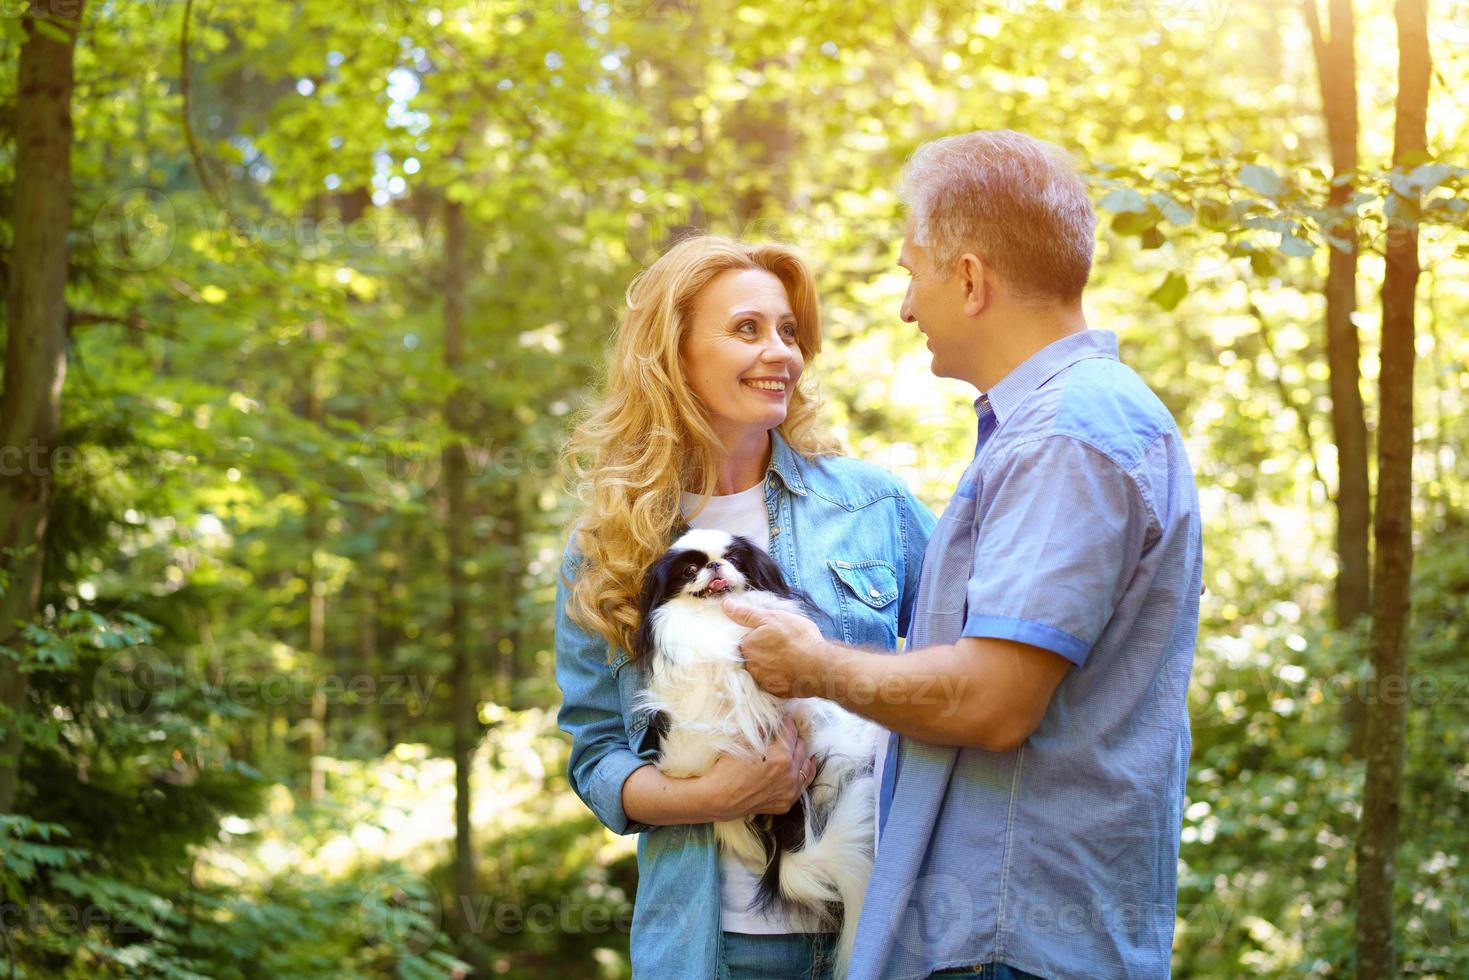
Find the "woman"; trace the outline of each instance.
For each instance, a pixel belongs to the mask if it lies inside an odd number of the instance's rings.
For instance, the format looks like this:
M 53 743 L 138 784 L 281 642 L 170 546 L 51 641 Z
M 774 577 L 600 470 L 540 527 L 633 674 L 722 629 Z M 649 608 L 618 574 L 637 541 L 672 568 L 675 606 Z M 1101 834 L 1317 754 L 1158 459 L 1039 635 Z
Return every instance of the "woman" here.
M 711 823 L 758 813 L 784 813 L 814 776 L 815 766 L 790 725 L 758 762 L 722 757 L 710 773 L 690 779 L 668 779 L 651 764 L 657 746 L 648 739 L 648 718 L 629 711 L 634 694 L 647 683 L 648 665 L 629 656 L 643 571 L 669 545 L 676 521 L 747 535 L 771 554 L 789 581 L 830 614 L 822 628 L 835 640 L 892 650 L 910 622 L 922 554 L 935 519 L 898 479 L 875 467 L 840 456 L 834 441 L 820 431 L 810 386 L 799 384 L 805 365 L 820 349 L 819 313 L 812 278 L 802 259 L 784 246 L 748 244 L 708 235 L 676 244 L 633 281 L 610 358 L 603 396 L 574 434 L 566 455 L 584 504 L 563 561 L 556 606 L 557 678 L 564 698 L 558 721 L 573 741 L 568 774 L 573 788 L 605 825 L 618 834 L 638 833 L 639 876 L 630 944 L 635 975 L 658 978 L 818 977 L 830 975 L 833 937 L 796 916 L 750 912 L 754 875 L 716 852 Z

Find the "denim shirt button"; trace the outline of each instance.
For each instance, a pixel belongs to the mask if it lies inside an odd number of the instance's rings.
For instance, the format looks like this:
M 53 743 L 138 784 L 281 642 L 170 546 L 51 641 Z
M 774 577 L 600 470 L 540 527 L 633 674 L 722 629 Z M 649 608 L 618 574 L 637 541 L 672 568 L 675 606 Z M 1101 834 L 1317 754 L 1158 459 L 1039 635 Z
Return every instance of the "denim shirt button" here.
M 772 537 L 773 537 L 779 534 L 781 530 L 779 526 L 772 526 L 770 532 Z

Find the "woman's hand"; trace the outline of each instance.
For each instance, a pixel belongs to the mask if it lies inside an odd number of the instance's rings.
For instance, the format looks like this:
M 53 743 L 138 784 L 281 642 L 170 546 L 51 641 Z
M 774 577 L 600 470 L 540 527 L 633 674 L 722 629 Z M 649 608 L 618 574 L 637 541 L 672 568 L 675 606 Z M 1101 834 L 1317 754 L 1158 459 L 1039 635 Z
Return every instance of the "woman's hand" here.
M 794 721 L 789 717 L 765 751 L 763 759 L 747 759 L 723 754 L 708 772 L 696 778 L 707 785 L 715 820 L 739 819 L 755 814 L 783 814 L 789 810 L 814 778 L 819 763 L 810 757 L 804 741 L 797 732 Z
M 788 717 L 760 760 L 721 755 L 709 771 L 696 777 L 676 778 L 665 776 L 649 763 L 634 771 L 623 783 L 622 802 L 627 819 L 654 826 L 707 823 L 739 819 L 755 814 L 782 814 L 787 812 L 814 778 L 818 763 L 810 758 L 804 740 L 799 737 L 794 721 Z

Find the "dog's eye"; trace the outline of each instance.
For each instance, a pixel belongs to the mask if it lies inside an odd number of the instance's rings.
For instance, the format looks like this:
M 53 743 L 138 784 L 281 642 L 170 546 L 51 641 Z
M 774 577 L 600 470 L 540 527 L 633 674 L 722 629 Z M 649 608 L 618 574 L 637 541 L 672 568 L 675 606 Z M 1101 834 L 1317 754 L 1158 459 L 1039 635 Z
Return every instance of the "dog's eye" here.
M 693 566 L 685 567 L 684 576 L 685 579 L 691 580 L 696 576 L 698 569 Z

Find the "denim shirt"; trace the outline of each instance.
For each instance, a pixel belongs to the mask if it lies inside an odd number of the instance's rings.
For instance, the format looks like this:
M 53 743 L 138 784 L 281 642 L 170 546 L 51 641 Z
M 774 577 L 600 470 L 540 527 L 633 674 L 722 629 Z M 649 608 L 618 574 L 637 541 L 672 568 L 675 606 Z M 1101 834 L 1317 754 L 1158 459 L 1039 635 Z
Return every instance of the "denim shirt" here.
M 573 738 L 567 776 L 573 789 L 604 825 L 617 834 L 638 833 L 638 882 L 630 940 L 634 975 L 714 980 L 720 965 L 720 880 L 712 824 L 651 826 L 629 820 L 621 804 L 622 785 L 631 773 L 656 758 L 657 747 L 648 740 L 648 716 L 628 710 L 634 695 L 649 682 L 649 665 L 618 648 L 609 659 L 607 641 L 574 623 L 566 611 L 569 589 L 580 561 L 573 534 L 563 559 L 555 609 L 556 675 L 563 697 L 557 724 Z M 803 458 L 772 430 L 772 452 L 764 483 L 770 531 L 770 553 L 792 586 L 807 593 L 824 614 L 815 620 L 828 639 L 892 652 L 911 621 L 924 551 L 936 519 L 899 479 L 877 467 L 846 457 Z

